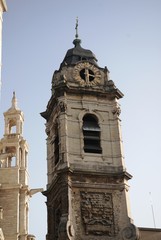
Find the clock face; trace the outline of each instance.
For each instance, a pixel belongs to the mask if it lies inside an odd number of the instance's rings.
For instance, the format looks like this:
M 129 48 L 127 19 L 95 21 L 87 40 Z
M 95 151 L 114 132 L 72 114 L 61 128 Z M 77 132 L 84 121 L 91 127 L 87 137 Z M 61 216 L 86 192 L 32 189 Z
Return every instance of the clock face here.
M 77 64 L 74 69 L 74 74 L 73 74 L 75 79 L 79 82 L 81 86 L 92 86 L 96 85 L 100 83 L 101 75 L 99 69 L 93 65 L 88 62 L 82 62 L 78 64 Z

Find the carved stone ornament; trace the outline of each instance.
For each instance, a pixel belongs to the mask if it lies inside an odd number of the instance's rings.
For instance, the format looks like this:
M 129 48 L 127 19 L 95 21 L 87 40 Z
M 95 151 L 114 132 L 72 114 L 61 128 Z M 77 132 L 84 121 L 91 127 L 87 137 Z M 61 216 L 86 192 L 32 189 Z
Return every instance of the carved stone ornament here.
M 69 239 L 73 239 L 75 233 L 73 225 L 69 220 L 67 223 L 67 231 L 68 237 Z
M 58 229 L 58 239 L 68 239 L 67 234 L 67 219 L 68 221 L 67 216 L 65 213 L 64 215 L 62 214 L 61 218 L 60 216 L 60 221 Z
M 135 225 L 131 224 L 130 225 L 126 227 L 122 230 L 122 234 L 123 240 L 139 240 L 139 231 Z
M 65 112 L 67 108 L 67 106 L 62 100 L 61 102 L 60 100 L 59 105 L 60 112 Z
M 104 79 L 106 83 L 109 79 L 109 71 L 105 65 L 104 72 Z
M 118 116 L 121 114 L 121 108 L 118 106 L 115 107 L 115 109 L 114 107 L 112 111 L 113 115 Z
M 58 116 L 61 112 L 62 113 L 66 112 L 67 106 L 67 104 L 65 102 L 61 101 L 59 103 L 58 101 L 56 108 L 55 107 L 55 112 Z
M 67 81 L 66 74 L 63 72 L 61 72 L 55 71 L 52 81 L 52 86 L 54 87 L 59 85 L 60 84 L 68 82 Z
M 97 235 L 102 236 L 100 235 L 114 236 L 114 221 L 113 210 L 112 195 L 108 193 L 104 193 L 86 192 L 81 192 L 81 210 L 82 220 L 84 224 L 85 228 L 85 231 L 86 235 L 90 234 L 95 235 Z

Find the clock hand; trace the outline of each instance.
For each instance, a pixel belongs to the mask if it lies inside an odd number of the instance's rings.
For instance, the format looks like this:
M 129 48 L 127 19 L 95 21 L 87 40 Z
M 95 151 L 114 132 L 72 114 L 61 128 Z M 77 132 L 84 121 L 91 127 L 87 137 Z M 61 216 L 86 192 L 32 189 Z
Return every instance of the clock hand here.
M 94 79 L 95 75 L 90 73 L 88 68 L 85 68 L 85 72 L 84 73 L 86 82 L 87 82 L 88 85 L 90 81 L 90 77 L 94 78 L 92 80 Z

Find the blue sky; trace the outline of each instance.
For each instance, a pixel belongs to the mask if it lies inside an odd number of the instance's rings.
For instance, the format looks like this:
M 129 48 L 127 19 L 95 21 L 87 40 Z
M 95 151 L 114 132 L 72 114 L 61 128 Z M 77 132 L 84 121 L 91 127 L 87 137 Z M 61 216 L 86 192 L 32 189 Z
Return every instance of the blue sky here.
M 160 202 L 161 196 L 161 116 L 160 105 L 161 71 L 161 0 L 88 0 L 84 1 L 72 0 L 54 0 L 7 0 L 8 10 L 3 16 L 3 37 L 2 80 L 0 107 L 0 120 L 3 124 L 3 114 L 11 105 L 12 91 L 16 91 L 19 105 L 25 115 L 24 136 L 30 146 L 29 158 L 30 188 L 43 187 L 45 190 L 47 181 L 46 174 L 46 148 L 45 121 L 40 117 L 39 113 L 45 110 L 51 94 L 51 79 L 54 71 L 58 69 L 68 49 L 73 47 L 72 41 L 75 35 L 75 18 L 79 17 L 79 36 L 82 41 L 82 47 L 92 50 L 96 56 L 100 67 L 108 66 L 111 78 L 119 89 L 126 95 L 120 102 L 122 111 L 121 115 L 124 150 L 127 169 L 134 177 L 130 182 L 130 199 L 132 216 L 136 225 L 145 227 L 154 227 L 151 205 L 152 200 L 154 210 L 156 226 L 161 229 L 161 206 Z M 30 205 L 30 232 L 36 235 L 37 239 L 41 240 L 45 239 L 46 229 L 46 214 L 45 197 L 39 193 L 31 198 Z M 4 125 L 1 123 L 0 132 L 3 137 Z M 151 201 L 148 193 L 151 192 Z

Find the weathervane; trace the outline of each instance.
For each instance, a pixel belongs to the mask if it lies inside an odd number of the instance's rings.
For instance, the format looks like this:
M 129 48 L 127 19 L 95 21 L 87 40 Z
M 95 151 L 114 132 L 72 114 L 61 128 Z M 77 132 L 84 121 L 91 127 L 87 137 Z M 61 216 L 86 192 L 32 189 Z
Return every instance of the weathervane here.
M 76 32 L 75 36 L 77 40 L 78 38 L 78 16 L 76 19 L 76 27 L 75 28 Z

